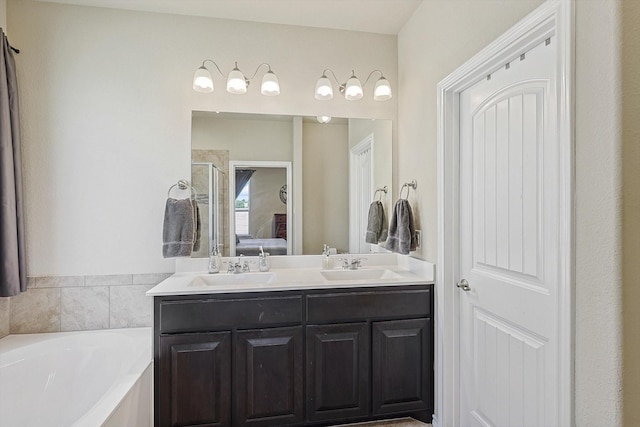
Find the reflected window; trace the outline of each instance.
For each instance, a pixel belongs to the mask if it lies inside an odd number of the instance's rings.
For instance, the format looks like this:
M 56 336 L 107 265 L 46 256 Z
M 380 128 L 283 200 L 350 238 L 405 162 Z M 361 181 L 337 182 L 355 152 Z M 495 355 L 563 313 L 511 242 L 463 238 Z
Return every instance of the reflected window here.
M 248 181 L 247 183 L 236 198 L 235 203 L 235 233 L 238 235 L 249 235 L 249 217 L 250 195 L 250 184 Z

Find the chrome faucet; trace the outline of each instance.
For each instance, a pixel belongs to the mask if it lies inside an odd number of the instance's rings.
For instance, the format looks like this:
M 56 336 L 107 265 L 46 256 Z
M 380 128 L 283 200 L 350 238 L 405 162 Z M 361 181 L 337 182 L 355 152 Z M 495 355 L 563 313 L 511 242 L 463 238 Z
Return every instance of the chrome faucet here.
M 250 272 L 249 262 L 245 260 L 245 261 L 241 262 L 242 258 L 242 254 L 235 262 L 230 261 L 228 262 L 228 266 L 227 273 L 230 274 L 235 274 L 246 273 Z
M 341 259 L 342 263 L 342 269 L 345 270 L 356 270 L 362 266 L 362 262 L 365 258 L 352 258 L 346 257 L 348 258 L 343 258 Z

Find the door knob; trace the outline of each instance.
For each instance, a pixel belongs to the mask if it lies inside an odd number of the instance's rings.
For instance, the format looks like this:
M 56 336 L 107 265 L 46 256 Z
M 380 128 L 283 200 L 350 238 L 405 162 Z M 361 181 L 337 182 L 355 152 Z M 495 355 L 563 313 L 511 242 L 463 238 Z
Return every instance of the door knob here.
M 468 291 L 467 292 L 471 290 L 471 288 L 467 280 L 465 279 L 461 279 L 456 285 L 456 286 L 464 291 Z

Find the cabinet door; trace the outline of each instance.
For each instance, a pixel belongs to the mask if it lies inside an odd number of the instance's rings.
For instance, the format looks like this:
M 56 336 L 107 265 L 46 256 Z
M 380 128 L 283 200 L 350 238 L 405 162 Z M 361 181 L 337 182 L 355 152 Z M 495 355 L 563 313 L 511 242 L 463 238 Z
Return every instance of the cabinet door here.
M 231 357 L 231 332 L 216 333 L 183 334 L 164 336 L 160 337 L 159 382 L 157 389 L 160 395 L 158 402 L 156 426 L 165 427 L 197 426 L 202 427 L 229 426 L 231 410 L 231 385 L 230 381 Z
M 372 352 L 373 375 L 372 382 L 373 408 L 373 414 L 386 414 L 433 409 L 433 347 L 431 319 L 415 319 L 381 322 L 373 323 Z
M 269 426 L 299 423 L 303 420 L 303 343 L 302 326 L 294 327 L 239 331 L 234 346 L 234 425 L 243 426 Z
M 370 391 L 369 378 L 370 360 L 369 327 L 367 323 L 309 326 L 306 330 L 307 382 L 307 417 L 309 421 L 341 420 L 369 415 L 369 395 Z

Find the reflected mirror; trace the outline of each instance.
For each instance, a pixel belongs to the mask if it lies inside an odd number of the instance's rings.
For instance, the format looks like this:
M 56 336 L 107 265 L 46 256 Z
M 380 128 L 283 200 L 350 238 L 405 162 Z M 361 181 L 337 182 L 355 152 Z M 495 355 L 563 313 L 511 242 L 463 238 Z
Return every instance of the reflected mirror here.
M 314 117 L 232 113 L 192 112 L 192 182 L 197 191 L 202 230 L 202 240 L 199 251 L 193 253 L 192 257 L 206 257 L 215 241 L 224 256 L 255 255 L 260 245 L 272 254 L 320 254 L 325 243 L 342 253 L 365 253 L 382 250 L 378 246 L 365 243 L 365 236 L 369 206 L 373 200 L 381 200 L 388 215 L 392 205 L 392 135 L 391 120 L 332 118 L 330 122 L 322 124 Z

